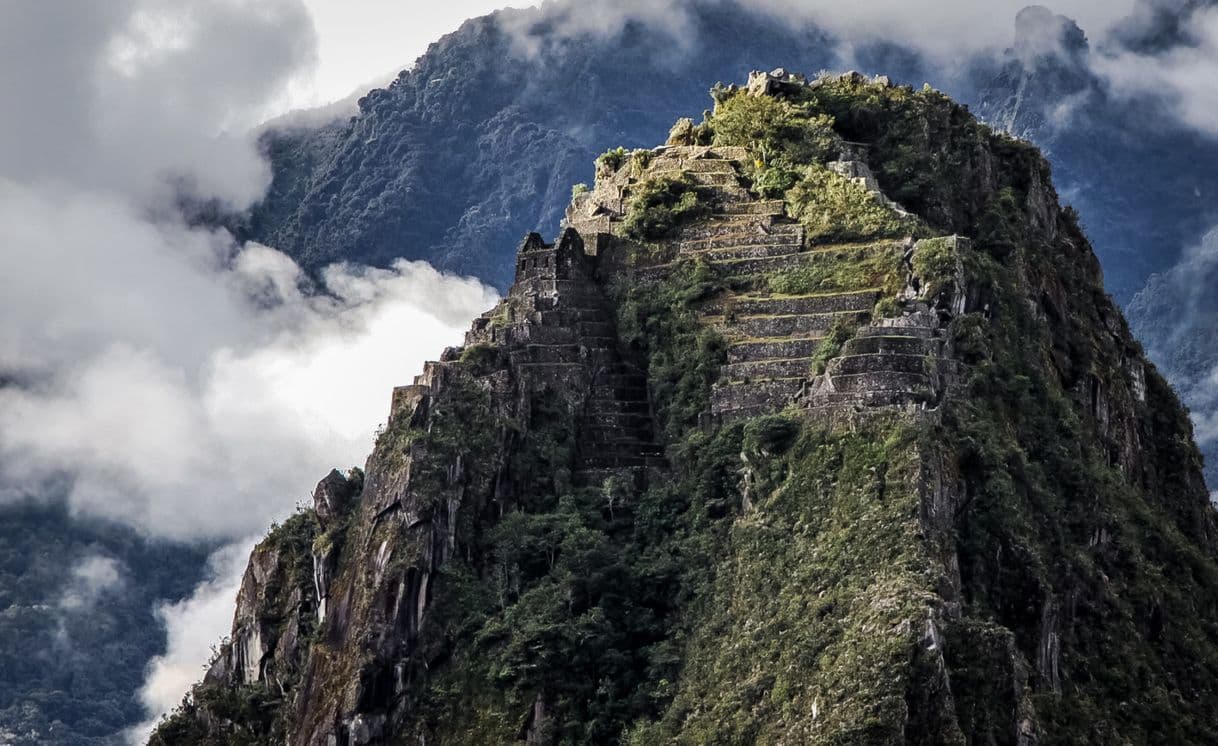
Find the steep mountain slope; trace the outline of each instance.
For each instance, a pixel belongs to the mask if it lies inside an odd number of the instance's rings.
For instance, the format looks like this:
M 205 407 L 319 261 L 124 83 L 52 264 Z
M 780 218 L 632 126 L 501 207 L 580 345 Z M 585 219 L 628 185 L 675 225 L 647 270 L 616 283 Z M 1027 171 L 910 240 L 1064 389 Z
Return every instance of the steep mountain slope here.
M 990 130 L 941 94 L 853 76 L 814 79 L 755 74 L 746 90 L 716 88 L 714 114 L 705 122 L 678 121 L 665 148 L 609 152 L 598 161 L 596 185 L 570 201 L 566 228 L 553 245 L 532 234 L 519 249 L 509 297 L 475 321 L 466 341 L 394 393 L 390 420 L 363 472 L 333 473 L 318 485 L 314 505 L 274 531 L 252 555 L 230 637 L 181 709 L 154 734 L 154 743 L 755 743 L 1213 743 L 1218 721 L 1218 537 L 1187 415 L 1129 333 L 1073 212 L 1059 207 L 1047 164 L 1033 148 Z
M 1021 12 L 1016 43 L 979 95 L 978 114 L 1002 129 L 1041 145 L 1054 163 L 1057 178 L 1084 219 L 1091 239 L 1101 247 L 1109 290 L 1127 303 L 1126 312 L 1138 337 L 1149 345 L 1148 351 L 1203 424 L 1215 420 L 1211 375 L 1218 366 L 1218 344 L 1213 329 L 1218 310 L 1210 292 L 1212 236 L 1206 236 L 1218 223 L 1218 206 L 1211 197 L 1218 192 L 1218 173 L 1196 164 L 1218 162 L 1218 140 L 1187 128 L 1165 112 L 1173 102 L 1146 94 L 1131 100 L 1112 92 L 1111 85 L 1093 71 L 1090 48 L 1076 24 L 1039 7 Z M 1164 5 L 1148 3 L 1140 23 L 1129 23 L 1120 36 L 1124 48 L 1144 54 L 1194 44 L 1185 31 L 1189 14 L 1210 2 Z M 1208 424 L 1203 442 L 1210 484 L 1218 484 L 1218 440 Z
M 1198 133 L 1168 113 L 1171 102 L 1149 94 L 1129 96 L 1095 73 L 1094 56 L 1082 32 L 1072 21 L 1035 6 L 1020 13 L 1015 42 L 1004 63 L 991 72 L 979 67 L 976 109 L 983 120 L 1045 148 L 1069 202 L 1080 212 L 1103 260 L 1108 287 L 1124 303 L 1144 286 L 1149 275 L 1169 268 L 1185 249 L 1218 223 L 1218 206 L 1211 197 L 1218 192 L 1218 174 L 1197 165 L 1218 160 L 1218 139 Z M 1171 13 L 1159 7 L 1158 22 L 1129 28 L 1123 43 L 1132 49 L 1192 43 L 1175 38 L 1160 26 L 1169 18 L 1186 18 L 1190 8 L 1177 6 Z M 1124 46 L 1107 52 L 1124 52 Z

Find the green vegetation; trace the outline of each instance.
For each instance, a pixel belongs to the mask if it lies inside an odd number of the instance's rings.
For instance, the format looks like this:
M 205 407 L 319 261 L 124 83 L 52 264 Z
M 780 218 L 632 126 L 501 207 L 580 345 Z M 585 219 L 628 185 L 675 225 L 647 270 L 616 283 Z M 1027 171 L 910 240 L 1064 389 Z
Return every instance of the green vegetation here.
M 773 273 L 766 278 L 769 289 L 776 293 L 792 295 L 855 291 L 875 288 L 894 296 L 903 286 L 904 278 L 898 246 L 881 244 L 875 247 L 843 249 L 840 253 L 826 252 L 816 260 L 791 269 Z
M 713 133 L 713 144 L 724 146 L 741 146 L 749 148 L 761 163 L 819 164 L 835 158 L 841 148 L 841 138 L 834 132 L 832 116 L 813 112 L 796 103 L 771 97 L 752 96 L 740 93 L 729 97 L 717 104 L 707 124 Z
M 588 184 L 580 182 L 572 186 L 572 200 L 577 197 L 590 191 Z
M 1115 466 L 1095 421 L 1072 400 L 1049 356 L 1027 340 L 1048 340 L 1054 323 L 1020 312 L 1025 279 L 983 256 L 976 257 L 994 283 L 994 312 L 988 320 L 970 315 L 954 325 L 962 352 L 974 363 L 964 394 L 949 403 L 940 427 L 926 435 L 958 458 L 968 497 L 957 523 L 961 572 L 969 617 L 1001 624 L 1031 664 L 1044 633 L 1044 611 L 1073 597 L 1073 622 L 1062 619 L 1054 632 L 1060 636 L 1060 693 L 1044 686 L 1032 699 L 1046 729 L 1064 742 L 1093 743 L 1160 738 L 1177 743 L 1208 743 L 1218 736 L 1203 699 L 1169 694 L 1165 682 L 1183 676 L 1182 691 L 1201 692 L 1218 672 L 1218 650 L 1200 642 L 1218 631 L 1209 608 L 1218 592 L 1218 575 L 1211 553 L 1189 539 L 1195 519 L 1164 510 L 1154 492 L 1142 493 Z M 1180 435 L 1189 432 L 1186 417 L 1171 397 L 1154 403 L 1156 441 L 1168 450 L 1144 455 L 1158 464 L 1175 463 L 1172 474 L 1195 473 L 1196 448 Z M 1196 490 L 1177 483 L 1169 502 L 1205 510 Z M 959 649 L 961 672 L 988 654 L 976 642 Z M 1150 371 L 1148 389 L 1167 392 L 1161 377 Z M 1110 358 L 1095 369 L 1117 371 L 1118 360 Z M 1088 328 L 1098 343 L 1103 326 Z M 975 701 L 976 708 L 995 707 L 995 702 Z M 1174 623 L 1161 625 L 1152 622 L 1161 615 Z M 1132 412 L 1132 401 L 1123 401 L 1122 410 Z
M 749 470 L 756 480 L 750 490 L 750 511 L 734 522 L 726 535 L 727 548 L 699 610 L 702 619 L 690 636 L 678 694 L 658 724 L 636 727 L 637 742 L 746 743 L 792 739 L 808 743 L 899 743 L 907 719 L 906 690 L 929 682 L 912 680 L 908 663 L 920 629 L 901 623 L 926 617 L 933 594 L 932 564 L 918 539 L 916 490 L 910 489 L 916 470 L 915 432 L 891 422 L 873 422 L 860 431 L 846 434 L 807 426 L 794 437 L 788 427 L 779 429 L 781 448 L 748 448 Z M 749 431 L 774 433 L 773 423 L 751 424 Z
M 480 343 L 469 346 L 462 350 L 459 360 L 462 364 L 468 365 L 473 376 L 487 375 L 503 366 L 503 362 L 500 347 Z
M 914 274 L 922 284 L 920 291 L 923 296 L 929 298 L 936 298 L 942 293 L 955 287 L 962 272 L 963 257 L 957 252 L 955 240 L 950 237 L 926 239 L 919 242 L 911 258 L 911 267 Z
M 819 344 L 811 360 L 810 367 L 812 375 L 820 375 L 824 373 L 828 361 L 839 355 L 845 343 L 855 336 L 858 326 L 857 322 L 854 318 L 838 317 L 833 322 L 826 336 Z
M 595 162 L 597 173 L 613 173 L 619 170 L 626 162 L 630 158 L 630 153 L 623 147 L 619 147 L 609 150 L 598 156 Z
M 172 715 L 162 718 L 149 740 L 149 746 L 176 746 L 183 744 L 202 746 L 273 746 L 284 743 L 286 734 L 282 717 L 285 708 L 283 698 L 270 692 L 267 687 L 259 684 L 234 687 L 222 687 L 196 686 Z M 199 715 L 204 712 L 221 727 L 220 731 L 210 728 Z
M 809 242 L 830 242 L 861 241 L 908 236 L 919 231 L 918 220 L 903 217 L 881 201 L 863 186 L 822 166 L 808 166 L 786 194 L 790 214 L 804 224 Z
M 649 384 L 661 421 L 669 423 L 667 433 L 671 438 L 696 423 L 699 415 L 708 410 L 710 385 L 718 378 L 720 366 L 726 361 L 726 345 L 719 333 L 700 324 L 696 314 L 696 304 L 721 291 L 724 286 L 711 264 L 697 260 L 683 260 L 666 282 L 654 284 L 635 284 L 615 289 L 620 298 L 618 306 L 618 329 L 624 343 L 640 352 L 648 362 Z
M 688 177 L 677 179 L 666 177 L 651 178 L 633 190 L 623 225 L 625 234 L 629 238 L 644 243 L 662 240 L 670 237 L 683 225 L 708 213 L 710 208 L 701 200 L 698 186 Z

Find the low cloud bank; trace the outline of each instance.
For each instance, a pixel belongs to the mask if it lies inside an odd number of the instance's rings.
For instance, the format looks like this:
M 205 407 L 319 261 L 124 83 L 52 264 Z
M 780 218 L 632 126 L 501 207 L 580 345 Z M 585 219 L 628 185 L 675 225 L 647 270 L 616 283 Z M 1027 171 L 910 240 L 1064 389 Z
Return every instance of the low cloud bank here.
M 337 265 L 324 270 L 321 288 L 310 288 L 299 268 L 285 255 L 260 245 L 235 248 L 214 234 L 142 222 L 113 204 L 76 203 L 67 210 L 0 188 L 0 242 L 13 248 L 0 255 L 0 275 L 24 278 L 0 304 L 6 324 L 0 335 L 1 358 L 15 378 L 33 383 L 0 389 L 0 499 L 19 500 L 45 493 L 48 481 L 70 479 L 69 503 L 75 512 L 131 525 L 147 535 L 175 539 L 231 539 L 260 529 L 300 498 L 331 467 L 363 463 L 376 424 L 385 418 L 391 386 L 405 382 L 446 345 L 458 343 L 471 318 L 494 303 L 495 293 L 477 281 L 440 274 L 425 263 L 398 262 L 391 270 Z M 38 232 L 22 238 L 4 235 L 33 216 Z M 98 235 L 98 250 L 81 251 L 88 235 Z
M 167 653 L 152 659 L 139 697 L 150 716 L 147 721 L 130 729 L 124 736 L 134 746 L 146 743 L 149 735 L 162 716 L 175 708 L 192 686 L 202 678 L 209 653 L 220 640 L 220 636 L 231 624 L 234 612 L 234 601 L 238 592 L 248 555 L 256 540 L 246 539 L 231 544 L 215 552 L 209 560 L 207 579 L 197 586 L 192 596 L 179 602 L 160 606 L 157 611 L 168 632 Z

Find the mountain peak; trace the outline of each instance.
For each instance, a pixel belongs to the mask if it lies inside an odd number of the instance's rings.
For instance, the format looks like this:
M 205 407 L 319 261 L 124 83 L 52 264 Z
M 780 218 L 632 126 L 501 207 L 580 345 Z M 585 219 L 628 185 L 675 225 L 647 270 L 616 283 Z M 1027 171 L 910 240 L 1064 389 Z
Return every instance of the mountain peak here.
M 555 242 L 531 233 L 519 246 L 508 296 L 474 322 L 465 340 L 393 393 L 390 418 L 362 474 L 332 474 L 319 485 L 316 505 L 274 530 L 252 555 L 233 628 L 204 681 L 152 738 L 155 744 L 245 740 L 299 744 L 624 742 L 997 743 L 1146 741 L 1211 742 L 1217 738 L 1218 650 L 1206 626 L 1218 607 L 1218 538 L 1187 416 L 1103 292 L 1098 263 L 1072 212 L 1059 206 L 1045 161 L 1033 147 L 987 128 L 944 95 L 853 74 L 808 78 L 778 70 L 713 90 L 714 109 L 700 122 L 679 120 L 663 146 L 603 153 L 593 186 L 577 185 Z
M 1073 19 L 1055 13 L 1047 7 L 1034 5 L 1023 8 L 1016 16 L 1015 25 L 1014 52 L 1024 64 L 1030 66 L 1041 60 L 1054 57 L 1070 58 L 1086 54 L 1089 47 L 1085 34 Z

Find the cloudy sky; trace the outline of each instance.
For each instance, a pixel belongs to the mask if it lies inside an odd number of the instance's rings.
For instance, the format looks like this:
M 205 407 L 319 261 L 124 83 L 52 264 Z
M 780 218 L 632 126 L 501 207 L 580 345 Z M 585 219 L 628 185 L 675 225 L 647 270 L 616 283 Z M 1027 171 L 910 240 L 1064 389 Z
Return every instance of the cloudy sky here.
M 270 177 L 248 134 L 260 123 L 293 108 L 319 106 L 387 81 L 462 20 L 501 7 L 534 4 L 473 0 L 434 3 L 351 0 L 111 0 L 91 3 L 0 3 L 0 98 L 8 103 L 0 128 L 0 273 L 8 282 L 0 300 L 0 379 L 20 383 L 0 389 L 0 503 L 35 498 L 65 481 L 75 513 L 117 520 L 155 537 L 226 543 L 214 560 L 215 575 L 193 598 L 162 610 L 173 649 L 154 666 L 145 698 L 152 712 L 174 704 L 231 617 L 232 587 L 251 538 L 293 507 L 328 469 L 361 463 L 387 410 L 390 389 L 420 371 L 422 362 L 460 339 L 469 319 L 494 303 L 494 292 L 475 280 L 441 275 L 425 264 L 401 262 L 387 270 L 335 265 L 314 288 L 289 258 L 270 247 L 237 244 L 225 233 L 190 228 L 172 215 L 170 184 L 241 207 L 259 199 Z M 815 22 L 853 41 L 889 36 L 913 44 L 946 63 L 963 53 L 1006 46 L 1021 0 L 986 3 L 879 0 L 845 5 L 827 0 L 756 0 L 756 9 L 801 23 Z M 1198 47 L 1152 61 L 1109 58 L 1107 75 L 1132 90 L 1206 86 L 1218 47 L 1218 14 L 1198 17 Z M 674 0 L 623 0 L 563 16 L 571 31 L 613 30 L 632 17 L 680 30 L 683 15 Z M 1128 13 L 1134 1 L 1062 0 L 1053 9 L 1077 18 L 1094 41 Z M 102 557 L 78 572 L 82 583 L 119 584 Z M 1180 115 L 1213 128 L 1209 99 Z M 74 591 L 71 603 L 88 603 L 88 594 Z
M 0 3 L 0 97 L 9 102 L 0 121 L 0 319 L 0 474 L 0 503 L 66 496 L 75 515 L 118 521 L 154 538 L 220 543 L 211 579 L 189 600 L 162 610 L 172 649 L 153 666 L 144 695 L 153 715 L 174 704 L 232 618 L 233 588 L 252 540 L 295 507 L 330 468 L 363 464 L 377 426 L 386 419 L 391 387 L 406 382 L 446 345 L 458 343 L 471 318 L 494 303 L 495 293 L 475 280 L 441 275 L 425 264 L 401 262 L 387 269 L 334 265 L 315 288 L 288 257 L 268 247 L 237 244 L 224 232 L 190 228 L 173 214 L 173 191 L 183 187 L 241 208 L 261 196 L 270 178 L 248 135 L 255 125 L 295 103 L 316 103 L 345 94 L 362 80 L 416 58 L 427 41 L 480 7 L 455 2 L 443 13 L 411 17 L 395 5 L 396 37 L 368 5 L 352 15 L 360 24 L 345 27 L 336 2 L 307 7 L 299 0 L 108 0 L 104 3 Z M 60 605 L 67 610 L 89 605 L 99 592 L 119 592 L 124 578 L 113 558 L 97 557 L 78 567 Z M 362 34 L 378 41 L 359 54 L 352 45 Z

